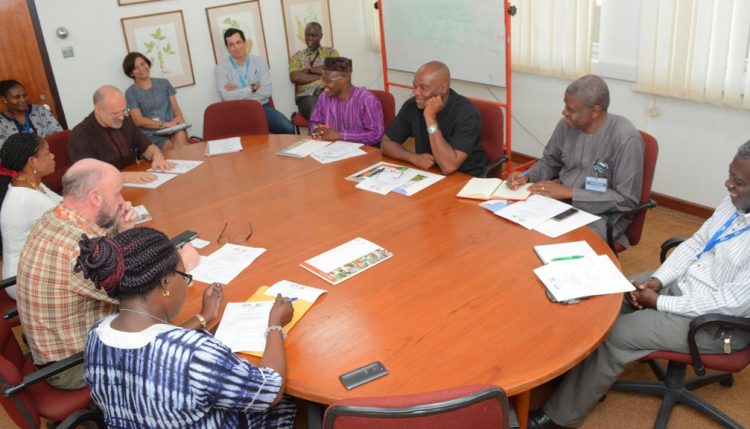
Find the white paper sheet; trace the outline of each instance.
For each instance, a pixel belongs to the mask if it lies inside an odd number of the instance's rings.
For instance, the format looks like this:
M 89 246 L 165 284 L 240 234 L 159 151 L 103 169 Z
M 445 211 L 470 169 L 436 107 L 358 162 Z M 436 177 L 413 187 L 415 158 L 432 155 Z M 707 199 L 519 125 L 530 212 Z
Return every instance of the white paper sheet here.
M 237 152 L 242 150 L 242 147 L 240 137 L 234 137 L 230 138 L 207 141 L 205 153 L 208 156 Z
M 209 284 L 216 282 L 224 284 L 228 284 L 267 249 L 243 246 L 228 243 L 207 257 L 201 257 L 200 264 L 189 273 L 193 276 L 194 280 Z
M 533 271 L 557 301 L 561 301 L 590 296 L 626 292 L 635 290 L 635 288 L 605 254 L 599 256 L 552 263 L 537 268 Z
M 145 206 L 145 205 L 134 206 L 133 208 L 137 215 L 137 218 L 135 222 L 136 225 L 152 220 L 152 217 Z
M 364 145 L 358 143 L 354 143 L 342 141 L 336 141 L 312 153 L 310 156 L 317 161 L 324 164 L 330 163 L 341 160 L 366 154 L 366 152 L 358 148 Z
M 561 221 L 557 221 L 553 219 L 549 219 L 540 225 L 536 226 L 534 229 L 543 234 L 550 237 L 555 238 L 595 221 L 599 219 L 600 217 L 581 210 L 575 213 L 575 214 Z
M 183 174 L 188 172 L 200 165 L 204 161 L 184 160 L 175 160 L 171 159 L 167 161 L 177 165 L 172 169 L 168 170 L 157 169 L 151 168 L 146 171 L 153 172 L 157 172 L 173 174 Z
M 417 175 L 418 171 L 409 169 L 400 171 L 398 170 L 385 169 L 380 172 L 370 176 L 356 185 L 356 188 L 384 195 L 395 189 L 404 185 Z
M 331 144 L 329 141 L 307 139 L 295 143 L 276 153 L 280 155 L 303 158 L 308 156 L 314 152 L 323 148 Z
M 534 246 L 534 251 L 542 262 L 544 264 L 552 262 L 563 262 L 566 260 L 578 259 L 584 257 L 596 257 L 597 255 L 586 241 L 577 241 L 573 242 L 569 242 Z
M 123 186 L 129 187 L 142 188 L 155 189 L 177 176 L 175 174 L 157 173 L 149 173 L 156 175 L 157 179 L 151 182 L 145 183 L 135 183 L 125 182 Z
M 311 302 L 315 302 L 319 296 L 327 292 L 325 290 L 303 285 L 286 280 L 282 280 L 277 282 L 268 289 L 266 290 L 265 294 L 274 299 L 279 293 L 283 296 L 290 298 L 296 298 L 302 301 Z
M 234 352 L 257 352 L 264 351 L 266 343 L 265 332 L 268 326 L 269 315 L 274 302 L 272 299 L 268 301 L 233 303 L 227 303 L 220 323 L 214 337 L 227 346 Z
M 495 213 L 496 215 L 521 225 L 528 229 L 533 229 L 537 226 L 542 224 L 549 219 L 571 207 L 570 205 L 561 202 L 554 199 L 538 195 L 531 195 L 526 201 L 522 201 L 511 204 Z

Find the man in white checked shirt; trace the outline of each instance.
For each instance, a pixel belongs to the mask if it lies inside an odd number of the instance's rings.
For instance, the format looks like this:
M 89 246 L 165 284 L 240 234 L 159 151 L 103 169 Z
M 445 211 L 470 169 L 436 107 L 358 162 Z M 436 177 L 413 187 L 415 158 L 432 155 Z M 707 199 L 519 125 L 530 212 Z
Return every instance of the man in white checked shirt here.
M 729 167 L 729 177 L 725 183 L 729 195 L 722 201 L 713 214 L 693 236 L 681 244 L 647 280 L 637 283 L 637 290 L 629 294 L 618 318 L 604 343 L 585 360 L 569 371 L 549 401 L 541 409 L 530 413 L 529 428 L 579 427 L 586 415 L 614 383 L 626 364 L 639 359 L 656 350 L 666 350 L 688 353 L 687 336 L 690 321 L 697 316 L 709 313 L 717 313 L 746 317 L 750 316 L 750 206 L 750 140 L 740 147 Z M 722 353 L 724 339 L 713 329 L 706 329 L 695 336 L 700 353 Z M 747 333 L 735 330 L 731 338 L 732 350 L 744 348 L 750 340 Z

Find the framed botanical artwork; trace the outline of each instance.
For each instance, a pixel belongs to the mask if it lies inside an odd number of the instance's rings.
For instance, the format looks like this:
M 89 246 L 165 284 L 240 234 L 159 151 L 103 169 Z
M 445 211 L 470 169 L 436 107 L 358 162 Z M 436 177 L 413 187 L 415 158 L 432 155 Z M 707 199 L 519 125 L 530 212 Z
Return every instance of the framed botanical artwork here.
M 175 88 L 196 84 L 195 83 L 190 54 L 182 11 L 171 11 L 162 13 L 125 18 L 121 19 L 122 27 L 128 52 L 139 52 L 151 59 L 151 76 L 167 78 Z
M 321 42 L 321 46 L 332 47 L 332 33 L 329 4 L 329 0 L 282 0 L 282 5 L 288 53 L 290 57 L 296 52 L 306 48 L 304 32 L 305 26 L 311 22 L 317 22 L 322 25 L 323 36 Z
M 236 28 L 242 30 L 246 39 L 246 48 L 248 54 L 260 56 L 268 63 L 267 52 L 259 0 L 251 0 L 230 4 L 205 8 L 212 44 L 215 62 L 225 59 L 228 55 L 225 45 L 223 35 L 228 28 Z
M 158 1 L 160 0 L 118 0 L 118 5 L 122 6 L 124 5 L 128 5 L 142 3 Z

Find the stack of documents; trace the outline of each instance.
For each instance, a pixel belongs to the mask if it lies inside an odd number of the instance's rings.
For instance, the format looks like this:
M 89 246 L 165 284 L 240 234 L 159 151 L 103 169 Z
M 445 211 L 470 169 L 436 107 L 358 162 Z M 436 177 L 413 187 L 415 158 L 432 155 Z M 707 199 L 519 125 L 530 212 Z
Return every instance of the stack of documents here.
M 242 352 L 261 357 L 266 345 L 265 333 L 268 326 L 270 312 L 277 294 L 296 299 L 292 303 L 294 310 L 294 315 L 291 321 L 284 328 L 288 333 L 322 294 L 327 291 L 283 280 L 276 283 L 270 288 L 262 286 L 245 303 L 227 303 L 220 325 L 217 329 L 215 337 L 230 348 L 234 352 Z
M 212 156 L 221 154 L 232 153 L 242 151 L 242 147 L 240 137 L 231 137 L 233 138 L 228 138 L 208 141 L 205 148 L 205 156 Z
M 593 257 L 598 256 L 586 241 L 576 241 L 574 242 L 569 242 L 556 244 L 542 245 L 538 245 L 534 246 L 534 250 L 537 255 L 544 265 L 552 262 L 556 262 L 579 259 L 587 257 Z
M 183 174 L 188 172 L 202 164 L 204 161 L 182 160 L 174 160 L 170 159 L 168 162 L 174 163 L 175 167 L 170 170 L 150 168 L 146 171 L 154 175 L 158 178 L 153 181 L 145 183 L 137 183 L 125 182 L 123 186 L 140 188 L 155 189 L 159 187 L 163 184 L 176 177 L 177 174 Z
M 266 251 L 266 249 L 243 246 L 228 243 L 207 257 L 201 257 L 199 265 L 190 272 L 194 280 L 209 284 L 216 283 L 228 284 L 257 258 Z
M 330 283 L 335 285 L 392 257 L 392 253 L 376 244 L 362 238 L 356 238 L 322 254 L 307 260 L 299 265 Z
M 306 157 L 318 150 L 328 146 L 330 142 L 321 140 L 305 139 L 294 143 L 287 147 L 277 152 L 278 155 L 300 158 Z
M 354 181 L 358 183 L 357 188 L 366 190 L 384 195 L 392 191 L 404 195 L 411 196 L 439 181 L 445 178 L 445 176 L 411 168 L 405 166 L 383 162 L 382 161 L 346 177 L 346 180 Z
M 632 285 L 606 255 L 598 255 L 552 262 L 535 269 L 534 273 L 538 277 L 555 300 L 559 302 L 590 296 L 628 292 L 636 289 Z
M 317 161 L 323 164 L 326 164 L 341 160 L 367 154 L 366 152 L 360 148 L 364 144 L 341 141 L 336 141 L 311 153 L 310 156 Z
M 532 195 L 525 201 L 519 201 L 502 208 L 493 214 L 516 223 L 528 229 L 532 229 L 550 237 L 556 238 L 566 233 L 599 219 L 599 217 L 581 210 L 562 220 L 553 219 L 553 217 L 569 209 L 570 205 L 548 197 L 537 195 Z

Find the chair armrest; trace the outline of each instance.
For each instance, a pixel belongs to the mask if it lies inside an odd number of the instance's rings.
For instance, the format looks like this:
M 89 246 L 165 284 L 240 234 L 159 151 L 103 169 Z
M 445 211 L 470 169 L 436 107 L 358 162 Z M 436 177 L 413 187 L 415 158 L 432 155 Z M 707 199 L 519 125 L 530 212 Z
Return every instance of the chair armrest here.
M 657 206 L 656 201 L 650 200 L 645 203 L 627 211 L 618 212 L 614 213 L 608 218 L 606 227 L 607 231 L 606 235 L 608 245 L 616 254 L 616 248 L 614 236 L 614 227 L 624 216 L 628 216 L 636 214 L 645 210 L 653 208 Z
M 79 364 L 83 363 L 83 352 L 80 352 L 69 357 L 53 363 L 35 371 L 23 377 L 22 381 L 17 385 L 9 387 L 4 390 L 4 396 L 9 396 L 25 389 L 32 385 L 49 378 L 52 376 L 62 372 Z
M 671 250 L 686 240 L 686 238 L 682 237 L 672 237 L 663 242 L 661 246 L 660 255 L 660 262 L 663 263 L 666 259 L 669 252 Z
M 0 289 L 3 289 L 16 285 L 16 276 L 15 276 L 5 279 L 1 280 L 0 283 Z
M 483 167 L 480 173 L 480 178 L 487 178 L 492 171 L 499 167 L 503 164 L 508 161 L 508 157 L 504 155 L 491 163 L 490 163 Z
M 702 329 L 709 327 L 716 327 L 737 329 L 750 332 L 750 318 L 746 318 L 742 317 L 725 315 L 716 313 L 711 313 L 696 317 L 690 322 L 688 336 L 688 342 L 693 362 L 694 369 L 697 375 L 701 376 L 705 374 L 705 369 L 702 363 L 695 339 L 696 334 Z
M 18 316 L 18 312 L 17 308 L 12 308 L 7 311 L 4 316 L 3 316 L 5 320 L 9 320 L 13 318 Z

